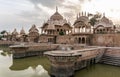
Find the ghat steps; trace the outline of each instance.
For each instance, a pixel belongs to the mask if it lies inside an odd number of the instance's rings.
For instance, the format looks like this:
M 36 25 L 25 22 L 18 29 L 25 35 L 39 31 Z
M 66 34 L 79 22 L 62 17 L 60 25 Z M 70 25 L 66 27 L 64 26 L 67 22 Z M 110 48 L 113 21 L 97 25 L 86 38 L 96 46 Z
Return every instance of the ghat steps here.
M 120 57 L 116 57 L 104 55 L 101 60 L 100 63 L 108 64 L 111 65 L 120 66 Z

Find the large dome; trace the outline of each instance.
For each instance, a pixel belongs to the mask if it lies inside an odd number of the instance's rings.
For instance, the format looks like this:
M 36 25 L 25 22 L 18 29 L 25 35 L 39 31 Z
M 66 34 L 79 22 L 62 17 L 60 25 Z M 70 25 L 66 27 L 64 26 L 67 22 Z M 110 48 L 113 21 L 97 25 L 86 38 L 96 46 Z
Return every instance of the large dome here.
M 86 25 L 89 21 L 89 20 L 87 16 L 81 16 L 75 21 L 74 25 L 75 24 L 81 21 L 82 23 L 83 21 Z
M 60 13 L 59 15 L 58 8 L 56 6 L 56 11 L 50 18 L 50 20 L 63 20 L 63 17 Z
M 56 11 L 50 18 L 52 20 L 63 20 L 63 16 L 61 15 Z

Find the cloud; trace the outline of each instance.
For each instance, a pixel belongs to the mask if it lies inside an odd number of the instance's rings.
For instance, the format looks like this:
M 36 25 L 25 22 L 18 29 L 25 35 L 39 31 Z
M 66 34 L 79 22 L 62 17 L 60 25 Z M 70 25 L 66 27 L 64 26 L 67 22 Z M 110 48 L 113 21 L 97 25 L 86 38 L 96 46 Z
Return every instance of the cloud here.
M 21 29 L 19 25 L 25 26 L 26 29 L 28 29 L 28 25 L 31 26 L 33 24 L 35 24 L 40 27 L 41 25 L 42 27 L 43 22 L 48 20 L 49 17 L 53 14 L 54 14 L 55 10 L 55 7 L 58 6 L 60 14 L 64 15 L 64 19 L 65 17 L 66 19 L 72 21 L 70 22 L 74 22 L 76 17 L 76 14 L 81 11 L 82 5 L 87 1 L 89 2 L 94 0 L 73 0 L 75 1 L 71 0 L 29 0 L 21 1 L 11 2 L 8 0 L 3 2 L 1 6 L 3 7 L 4 4 L 4 6 L 3 11 L 0 11 L 4 14 L 6 14 L 2 17 L 1 17 L 0 21 L 2 22 L 1 25 L 7 25 L 6 28 L 9 24 L 10 25 L 12 30 L 16 25 L 16 28 L 20 28 Z M 13 15 L 11 17 L 7 16 L 6 12 L 7 13 L 12 14 L 10 15 Z M 3 20 L 2 18 L 6 19 L 5 18 L 5 15 L 7 20 Z M 9 9 L 11 12 L 9 13 Z M 8 6 L 7 7 L 7 8 L 4 7 Z M 8 30 L 10 29 L 9 27 Z M 9 2 L 9 6 L 8 4 Z M 8 21 L 10 22 L 7 22 Z
M 47 7 L 50 8 L 54 8 L 55 6 L 59 6 L 63 3 L 61 2 L 64 2 L 64 0 L 27 0 L 29 1 L 33 4 L 34 4 L 35 7 L 38 7 L 39 4 L 43 4 L 42 5 Z
M 53 8 L 55 11 L 56 4 L 58 6 L 59 10 L 63 10 L 61 11 L 60 11 L 62 15 L 64 15 L 66 19 L 72 20 L 70 19 L 75 18 L 77 13 L 81 11 L 81 4 L 82 4 L 79 0 L 75 0 L 74 2 L 71 0 L 27 0 L 33 4 L 35 9 L 40 11 L 39 14 L 38 13 L 30 14 L 28 13 L 30 12 L 26 13 L 29 14 L 27 15 L 26 14 L 23 13 L 23 17 L 25 15 L 25 17 L 28 16 L 29 17 L 28 15 L 29 15 L 32 15 L 30 16 L 34 18 L 36 17 L 37 19 L 37 16 L 40 16 L 41 13 L 43 16 L 50 17 L 52 15 L 50 14 L 54 14 L 49 11 L 52 11 L 53 13 Z M 44 14 L 45 15 L 42 14 L 43 12 Z M 49 14 L 50 16 L 48 16 Z M 34 15 L 35 14 L 37 15 Z M 72 21 L 73 23 L 73 20 Z
M 91 2 L 93 0 L 78 0 L 82 3 L 84 3 L 86 1 Z

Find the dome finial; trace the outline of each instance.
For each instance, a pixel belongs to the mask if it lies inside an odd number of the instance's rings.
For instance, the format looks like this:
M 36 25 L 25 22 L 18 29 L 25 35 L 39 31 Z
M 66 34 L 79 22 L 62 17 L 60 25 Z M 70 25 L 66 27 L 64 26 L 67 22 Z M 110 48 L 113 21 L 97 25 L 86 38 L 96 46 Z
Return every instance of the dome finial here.
M 76 19 L 78 19 L 79 15 L 77 13 Z
M 79 11 L 79 18 L 81 16 Z
M 82 11 L 82 15 L 83 17 L 83 13 Z
M 105 13 L 103 13 L 103 17 L 105 17 Z
M 86 15 L 86 10 L 85 12 L 85 17 Z
M 58 12 L 58 7 L 56 5 L 56 12 Z

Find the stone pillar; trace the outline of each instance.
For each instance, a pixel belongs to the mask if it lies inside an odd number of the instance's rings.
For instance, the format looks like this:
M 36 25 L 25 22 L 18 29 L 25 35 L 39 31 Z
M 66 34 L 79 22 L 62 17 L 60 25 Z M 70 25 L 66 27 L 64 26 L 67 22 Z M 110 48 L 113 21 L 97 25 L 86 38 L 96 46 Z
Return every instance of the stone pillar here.
M 87 33 L 87 28 L 85 26 L 85 33 Z
M 74 34 L 75 32 L 75 26 L 74 28 Z
M 80 27 L 79 29 L 79 34 L 80 32 Z

